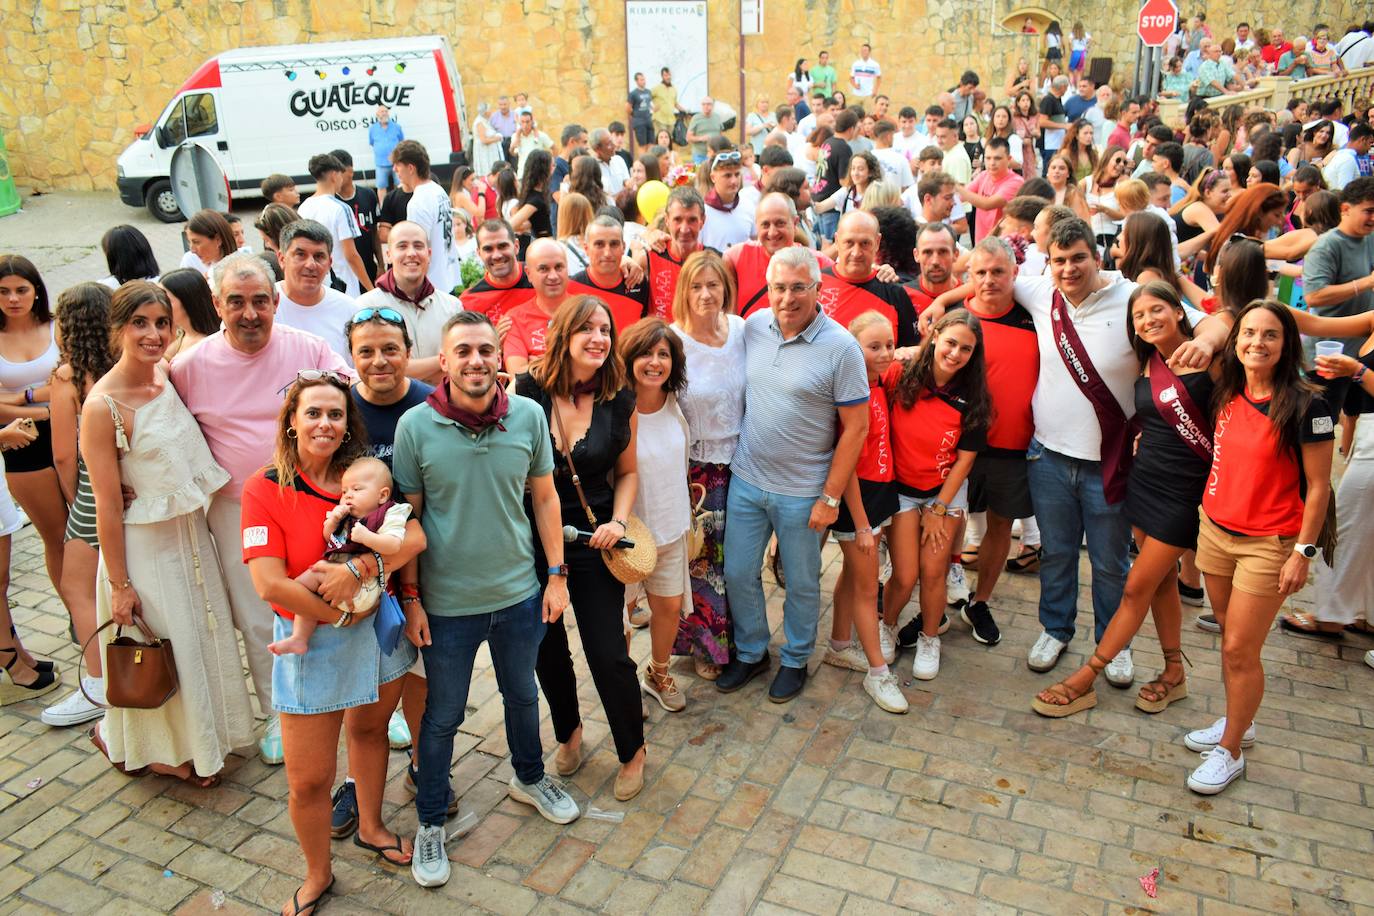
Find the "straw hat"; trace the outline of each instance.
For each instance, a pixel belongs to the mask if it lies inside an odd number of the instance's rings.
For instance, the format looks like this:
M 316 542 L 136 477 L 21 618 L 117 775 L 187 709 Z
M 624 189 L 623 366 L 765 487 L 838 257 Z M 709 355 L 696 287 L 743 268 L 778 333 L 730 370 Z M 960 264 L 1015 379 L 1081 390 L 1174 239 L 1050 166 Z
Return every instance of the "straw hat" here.
M 653 534 L 639 517 L 630 514 L 624 538 L 634 542 L 634 548 L 609 549 L 601 551 L 603 558 L 608 568 L 619 581 L 627 585 L 641 582 L 651 574 L 657 564 L 657 550 Z

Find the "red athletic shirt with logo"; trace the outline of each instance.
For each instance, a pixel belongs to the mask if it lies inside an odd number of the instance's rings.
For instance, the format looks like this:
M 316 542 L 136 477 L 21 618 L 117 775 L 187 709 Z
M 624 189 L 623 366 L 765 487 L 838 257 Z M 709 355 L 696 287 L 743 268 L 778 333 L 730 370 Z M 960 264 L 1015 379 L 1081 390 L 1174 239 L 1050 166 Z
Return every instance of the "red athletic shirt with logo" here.
M 735 271 L 738 304 L 735 312 L 745 318 L 758 309 L 770 307 L 767 291 L 766 270 L 771 257 L 757 240 L 751 240 L 731 246 L 723 256 Z M 823 270 L 833 266 L 833 261 L 825 255 L 817 253 L 817 258 Z
M 1281 450 L 1268 416 L 1270 399 L 1259 401 L 1242 392 L 1220 410 L 1215 421 L 1212 464 L 1201 504 L 1205 514 L 1217 525 L 1234 534 L 1261 537 L 1296 537 L 1300 531 L 1304 505 L 1305 480 L 1296 453 Z M 1334 439 L 1334 422 L 1323 398 L 1313 396 L 1302 419 L 1300 444 Z
M 963 398 L 951 391 L 922 391 L 910 408 L 903 407 L 896 393 L 897 382 L 904 368 L 903 364 L 895 362 L 883 378 L 883 385 L 889 393 L 889 421 L 896 480 L 902 493 L 909 496 L 928 497 L 938 494 L 957 459 L 959 451 L 981 451 L 986 446 L 983 429 L 965 429 L 964 416 L 968 406 Z
M 987 434 L 987 453 L 1007 457 L 1024 457 L 1034 432 L 1034 423 L 1031 405 L 1032 396 L 1038 379 L 1039 361 L 1039 346 L 1032 317 L 1022 306 L 1014 303 L 1008 311 L 997 317 L 979 316 L 982 326 L 987 383 L 994 413 Z
M 678 278 L 682 267 L 682 261 L 675 259 L 666 251 L 661 253 L 650 249 L 647 254 L 646 282 L 649 290 L 650 304 L 650 314 L 662 318 L 670 324 L 673 320 L 672 306 Z
M 481 312 L 488 315 L 493 324 L 499 322 L 502 316 L 516 306 L 530 299 L 533 294 L 533 287 L 521 264 L 517 263 L 515 278 L 507 285 L 498 285 L 493 282 L 489 274 L 484 274 L 482 279 L 461 294 L 461 303 L 465 310 Z
M 533 298 L 509 310 L 508 314 L 511 320 L 511 326 L 503 345 L 503 357 L 507 360 L 514 356 L 530 359 L 545 354 L 547 332 L 552 319 L 541 310 Z
M 855 471 L 858 480 L 880 483 L 893 481 L 895 473 L 889 421 L 889 407 L 882 380 L 870 381 L 870 396 L 868 402 L 869 423 L 867 435 Z
M 593 280 L 589 272 L 584 270 L 570 277 L 568 289 L 570 295 L 593 295 L 605 301 L 610 307 L 617 337 L 624 334 L 625 329 L 645 316 L 649 308 L 648 286 L 644 283 L 636 287 L 629 288 L 622 274 L 619 284 L 612 287 L 602 287 Z
M 832 267 L 822 271 L 818 303 L 827 315 L 846 328 L 854 318 L 870 310 L 880 312 L 892 323 L 896 346 L 901 347 L 915 346 L 920 341 L 916 326 L 917 314 L 901 285 L 885 283 L 871 275 L 861 282 L 852 282 L 837 275 Z
M 923 312 L 944 291 L 936 292 L 930 292 L 924 286 L 920 277 L 908 281 L 902 285 L 917 313 Z
M 256 473 L 245 482 L 242 493 L 241 516 L 243 559 L 245 563 L 255 558 L 270 557 L 284 560 L 286 576 L 294 578 L 321 559 L 326 547 L 322 528 L 326 515 L 338 505 L 340 494 L 327 492 L 302 474 L 298 475 L 291 487 L 278 487 L 275 469 L 267 468 Z M 285 619 L 295 619 L 292 613 L 274 604 L 272 609 Z

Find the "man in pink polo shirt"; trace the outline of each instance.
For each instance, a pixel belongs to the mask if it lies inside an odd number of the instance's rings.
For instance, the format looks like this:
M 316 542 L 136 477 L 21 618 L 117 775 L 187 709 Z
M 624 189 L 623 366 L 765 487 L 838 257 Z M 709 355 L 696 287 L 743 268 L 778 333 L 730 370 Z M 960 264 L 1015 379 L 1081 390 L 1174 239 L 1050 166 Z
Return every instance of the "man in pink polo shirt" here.
M 1010 150 L 1006 138 L 994 137 L 987 142 L 984 158 L 985 170 L 977 175 L 969 184 L 957 187 L 960 200 L 978 209 L 975 227 L 975 243 L 987 236 L 1001 219 L 1006 202 L 1015 196 L 1024 182 L 1022 177 L 1010 169 Z
M 342 358 L 321 337 L 283 325 L 273 328 L 279 294 L 263 261 L 247 254 L 231 256 L 216 264 L 211 276 L 215 307 L 224 327 L 173 363 L 169 375 L 178 394 L 199 423 L 216 461 L 230 473 L 231 481 L 214 496 L 207 513 L 227 586 L 234 624 L 243 637 L 251 676 L 260 706 L 269 721 L 258 748 L 261 758 L 270 765 L 283 762 L 279 724 L 272 710 L 272 656 L 266 648 L 272 637 L 272 610 L 258 596 L 242 558 L 240 515 L 242 486 L 249 477 L 271 461 L 284 390 L 302 370 L 319 369 L 352 375 Z

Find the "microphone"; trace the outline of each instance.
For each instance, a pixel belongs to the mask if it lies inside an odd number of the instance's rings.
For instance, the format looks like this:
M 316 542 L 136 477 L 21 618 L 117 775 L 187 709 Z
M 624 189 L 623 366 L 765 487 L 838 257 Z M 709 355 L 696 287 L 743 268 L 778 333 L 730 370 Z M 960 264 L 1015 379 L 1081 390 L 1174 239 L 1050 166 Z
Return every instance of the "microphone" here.
M 571 525 L 565 525 L 562 530 L 564 541 L 568 543 L 576 542 L 586 545 L 592 537 L 592 533 L 580 530 Z M 613 546 L 617 549 L 631 549 L 635 547 L 635 541 L 622 537 Z

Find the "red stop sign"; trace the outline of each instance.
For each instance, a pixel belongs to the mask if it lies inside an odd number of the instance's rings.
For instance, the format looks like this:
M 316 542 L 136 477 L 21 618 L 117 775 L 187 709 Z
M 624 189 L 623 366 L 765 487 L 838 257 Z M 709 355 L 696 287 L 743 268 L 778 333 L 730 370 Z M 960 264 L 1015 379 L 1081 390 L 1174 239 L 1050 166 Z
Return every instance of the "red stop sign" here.
M 1137 29 L 1139 37 L 1144 45 L 1151 47 L 1162 46 L 1170 34 L 1175 30 L 1178 19 L 1178 10 L 1173 0 L 1146 0 L 1139 12 Z

